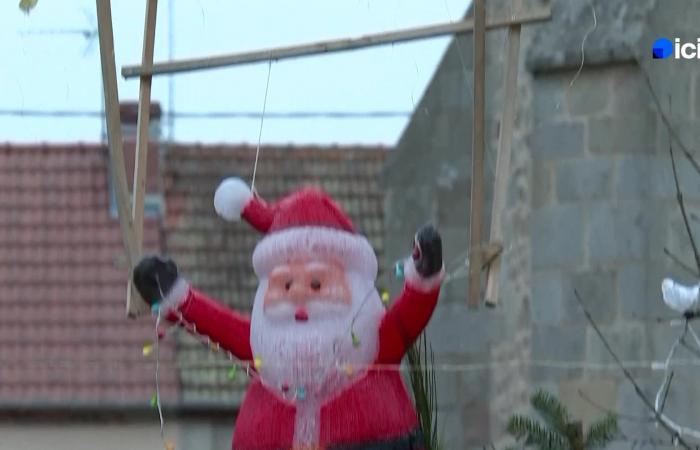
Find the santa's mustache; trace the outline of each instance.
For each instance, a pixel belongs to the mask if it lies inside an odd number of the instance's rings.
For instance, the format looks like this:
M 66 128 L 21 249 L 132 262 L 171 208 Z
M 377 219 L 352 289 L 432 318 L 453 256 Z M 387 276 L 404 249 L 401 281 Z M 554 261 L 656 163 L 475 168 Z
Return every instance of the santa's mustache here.
M 327 318 L 340 317 L 348 314 L 351 310 L 351 306 L 347 304 L 337 301 L 325 299 L 320 299 L 307 302 L 304 307 L 305 308 L 310 320 L 317 320 Z M 273 320 L 278 320 L 282 319 L 287 320 L 294 317 L 299 307 L 292 302 L 284 301 L 264 308 L 264 316 Z

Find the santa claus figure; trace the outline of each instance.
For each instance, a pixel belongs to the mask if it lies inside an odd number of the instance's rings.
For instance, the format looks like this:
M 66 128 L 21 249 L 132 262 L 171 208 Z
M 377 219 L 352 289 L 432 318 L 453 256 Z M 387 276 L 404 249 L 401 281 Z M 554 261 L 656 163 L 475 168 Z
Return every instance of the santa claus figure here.
M 415 234 L 411 256 L 404 262 L 405 283 L 400 296 L 386 309 L 374 284 L 377 274 L 377 258 L 367 239 L 357 233 L 347 215 L 324 192 L 310 188 L 297 191 L 273 204 L 266 204 L 239 179 L 227 179 L 217 189 L 214 200 L 215 210 L 228 221 L 242 218 L 265 235 L 255 248 L 252 259 L 259 283 L 250 317 L 232 311 L 193 288 L 180 276 L 174 262 L 160 257 L 146 257 L 134 269 L 133 280 L 143 298 L 159 306 L 165 317 L 191 324 L 197 333 L 205 335 L 241 360 L 250 362 L 255 371 L 236 421 L 232 447 L 237 450 L 322 449 L 326 450 L 375 449 L 407 450 L 425 448 L 416 411 L 398 369 L 402 357 L 426 326 L 436 305 L 444 272 L 440 236 L 432 226 L 424 226 Z

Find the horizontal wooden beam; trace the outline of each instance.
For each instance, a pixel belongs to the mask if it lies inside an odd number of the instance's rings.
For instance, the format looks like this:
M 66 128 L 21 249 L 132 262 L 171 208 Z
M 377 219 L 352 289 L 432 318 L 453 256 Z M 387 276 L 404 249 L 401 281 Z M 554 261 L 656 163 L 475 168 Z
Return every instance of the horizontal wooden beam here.
M 321 41 L 314 43 L 272 48 L 253 51 L 156 63 L 151 66 L 143 65 L 124 66 L 121 72 L 126 79 L 146 75 L 160 75 L 248 64 L 272 60 L 273 61 L 352 50 L 437 37 L 471 32 L 475 26 L 472 18 L 457 22 L 452 22 L 367 35 L 361 37 Z M 503 14 L 486 19 L 486 28 L 490 29 L 548 20 L 552 15 L 549 7 L 530 10 L 519 15 Z

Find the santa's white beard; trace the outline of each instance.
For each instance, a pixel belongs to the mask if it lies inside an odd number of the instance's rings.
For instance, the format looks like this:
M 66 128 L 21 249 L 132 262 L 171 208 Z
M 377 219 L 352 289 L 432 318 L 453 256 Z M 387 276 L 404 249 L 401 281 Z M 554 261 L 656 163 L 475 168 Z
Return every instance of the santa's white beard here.
M 256 358 L 260 358 L 261 366 L 259 372 L 263 383 L 280 395 L 291 400 L 313 400 L 322 401 L 335 394 L 364 371 L 366 367 L 375 361 L 378 350 L 378 327 L 385 310 L 373 283 L 348 273 L 348 279 L 352 294 L 351 306 L 322 300 L 310 302 L 307 306 L 308 321 L 297 322 L 294 317 L 295 307 L 286 302 L 263 310 L 263 299 L 268 280 L 262 280 L 256 296 L 251 319 L 251 347 Z M 359 345 L 353 346 L 353 332 L 359 340 Z

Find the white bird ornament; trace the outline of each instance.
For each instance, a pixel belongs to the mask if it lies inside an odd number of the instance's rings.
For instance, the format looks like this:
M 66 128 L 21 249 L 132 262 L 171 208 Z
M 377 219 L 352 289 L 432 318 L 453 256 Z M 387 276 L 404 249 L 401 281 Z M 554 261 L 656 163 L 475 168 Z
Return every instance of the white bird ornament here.
M 700 284 L 688 286 L 683 285 L 669 278 L 665 278 L 662 283 L 662 289 L 663 299 L 666 305 L 677 312 L 686 313 L 694 310 L 697 306 L 700 293 Z

